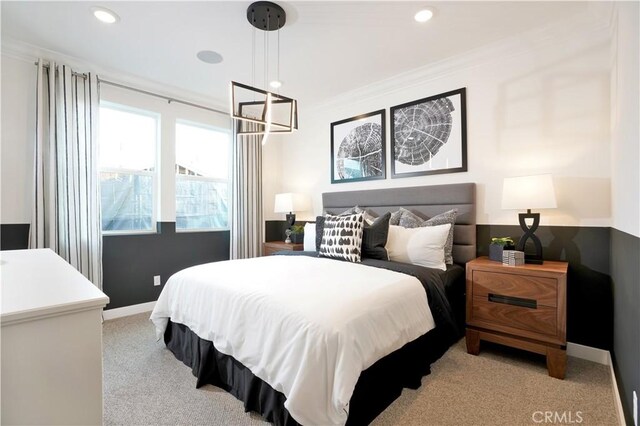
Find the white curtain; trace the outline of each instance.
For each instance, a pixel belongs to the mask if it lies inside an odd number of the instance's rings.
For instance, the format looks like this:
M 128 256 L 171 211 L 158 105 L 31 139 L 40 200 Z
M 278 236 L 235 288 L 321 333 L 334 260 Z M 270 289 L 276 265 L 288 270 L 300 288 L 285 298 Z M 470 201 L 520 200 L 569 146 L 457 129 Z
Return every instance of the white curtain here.
M 43 60 L 39 60 L 37 75 L 37 99 L 35 159 L 34 199 L 30 235 L 30 248 L 50 248 L 65 259 L 98 287 L 102 289 L 102 246 L 97 155 L 97 140 L 98 90 L 96 78 L 90 74 L 77 74 L 68 66 L 50 63 L 48 68 Z
M 262 170 L 262 136 L 239 136 L 236 132 L 237 127 L 234 126 L 232 200 L 232 217 L 230 239 L 230 259 L 250 258 L 260 256 L 263 236 Z M 240 124 L 247 130 L 256 130 L 258 124 L 242 122 Z

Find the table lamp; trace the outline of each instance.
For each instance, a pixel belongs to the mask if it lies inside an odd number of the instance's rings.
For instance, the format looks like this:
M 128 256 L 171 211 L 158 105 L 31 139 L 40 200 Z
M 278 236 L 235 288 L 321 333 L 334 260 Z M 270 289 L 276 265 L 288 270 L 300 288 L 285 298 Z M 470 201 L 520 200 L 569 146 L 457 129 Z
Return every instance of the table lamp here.
M 305 211 L 309 210 L 310 204 L 308 195 L 296 193 L 282 193 L 280 194 L 276 194 L 274 212 L 277 213 L 286 213 L 286 221 L 288 222 L 289 228 L 295 223 L 295 211 Z M 291 243 L 290 236 L 291 231 L 288 228 L 286 234 L 287 236 L 285 242 L 287 243 Z
M 542 264 L 543 260 L 541 243 L 535 232 L 540 223 L 540 213 L 532 213 L 531 209 L 549 209 L 557 207 L 554 187 L 551 174 L 504 178 L 503 184 L 502 205 L 502 209 L 513 209 L 522 210 L 526 209 L 528 213 L 519 213 L 519 223 L 524 232 L 523 236 L 519 239 L 516 250 L 525 252 L 526 241 L 530 238 L 535 248 L 535 253 L 525 253 L 525 262 L 533 264 Z M 533 220 L 530 226 L 526 222 L 527 219 Z

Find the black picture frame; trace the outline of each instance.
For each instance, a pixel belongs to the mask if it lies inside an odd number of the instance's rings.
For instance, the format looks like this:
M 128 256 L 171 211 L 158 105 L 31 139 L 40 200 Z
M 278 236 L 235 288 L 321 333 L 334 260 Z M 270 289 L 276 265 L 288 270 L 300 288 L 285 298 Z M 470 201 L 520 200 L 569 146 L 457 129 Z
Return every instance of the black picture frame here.
M 467 135 L 466 112 L 466 87 L 394 106 L 390 108 L 391 134 L 391 178 L 399 178 L 461 172 L 467 172 Z M 426 143 L 432 143 L 436 149 L 435 155 L 426 145 L 416 146 L 420 141 L 424 142 L 426 137 Z M 434 168 L 432 160 L 437 160 Z M 442 142 L 445 135 L 447 140 Z M 428 154 L 429 160 L 425 158 Z M 453 165 L 449 166 L 450 161 Z
M 382 109 L 331 123 L 331 183 L 342 183 L 386 179 L 386 110 Z M 345 168 L 344 152 L 350 148 L 341 148 L 350 144 L 357 144 L 365 137 L 367 142 L 372 142 L 372 146 L 367 145 L 367 151 L 365 155 L 369 156 L 363 168 L 362 162 L 355 162 L 359 167 Z M 374 140 L 370 141 L 372 128 L 376 130 Z M 380 155 L 373 158 L 371 153 L 379 149 Z M 361 137 L 358 129 L 363 132 Z M 380 127 L 376 128 L 375 123 Z M 358 122 L 363 122 L 359 126 Z M 367 126 L 370 124 L 375 126 Z

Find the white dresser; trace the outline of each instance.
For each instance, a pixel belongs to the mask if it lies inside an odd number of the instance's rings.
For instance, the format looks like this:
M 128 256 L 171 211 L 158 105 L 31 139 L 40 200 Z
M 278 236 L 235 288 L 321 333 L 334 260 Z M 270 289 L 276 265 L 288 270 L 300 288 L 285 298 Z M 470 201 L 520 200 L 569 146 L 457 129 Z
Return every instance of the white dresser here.
M 49 249 L 0 251 L 1 333 L 1 420 L 2 425 L 25 424 L 53 425 L 58 424 L 98 425 L 102 423 L 103 400 L 102 377 L 102 328 L 101 315 L 103 308 L 109 301 L 108 297 L 59 256 Z

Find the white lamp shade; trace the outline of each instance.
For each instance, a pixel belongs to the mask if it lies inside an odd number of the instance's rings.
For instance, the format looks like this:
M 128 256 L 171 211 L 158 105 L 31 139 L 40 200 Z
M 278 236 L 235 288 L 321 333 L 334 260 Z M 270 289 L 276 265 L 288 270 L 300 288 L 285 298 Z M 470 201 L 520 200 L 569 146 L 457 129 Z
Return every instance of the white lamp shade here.
M 294 193 L 283 193 L 275 195 L 275 202 L 274 213 L 284 213 L 304 211 L 308 211 L 310 207 L 310 202 L 308 196 L 304 194 Z
M 504 178 L 503 184 L 502 205 L 502 209 L 515 209 L 519 210 L 534 209 L 548 209 L 557 207 L 554 186 L 551 174 Z

